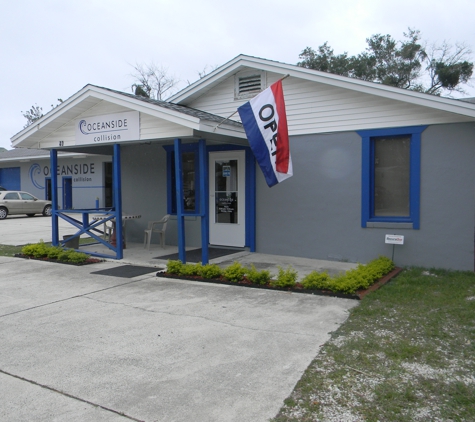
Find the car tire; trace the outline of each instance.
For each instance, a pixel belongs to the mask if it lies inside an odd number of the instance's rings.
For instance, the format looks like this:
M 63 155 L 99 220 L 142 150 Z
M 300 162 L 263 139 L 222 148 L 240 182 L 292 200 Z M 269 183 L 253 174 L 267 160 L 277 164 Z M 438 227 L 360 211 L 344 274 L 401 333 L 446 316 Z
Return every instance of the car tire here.
M 36 215 L 34 214 L 27 214 L 28 217 L 33 217 Z
M 7 208 L 3 207 L 0 207 L 0 220 L 6 218 L 8 214 L 8 212 Z
M 43 211 L 43 216 L 51 216 L 52 214 L 52 206 L 50 205 L 46 205 Z

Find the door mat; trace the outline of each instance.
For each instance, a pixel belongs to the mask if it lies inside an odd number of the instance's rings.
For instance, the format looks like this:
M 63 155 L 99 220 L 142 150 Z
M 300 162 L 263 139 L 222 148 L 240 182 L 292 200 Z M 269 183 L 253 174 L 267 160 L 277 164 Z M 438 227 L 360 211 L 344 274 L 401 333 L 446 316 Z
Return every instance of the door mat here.
M 110 276 L 125 278 L 131 278 L 139 276 L 150 273 L 153 273 L 157 271 L 157 268 L 151 267 L 138 266 L 130 265 L 125 265 L 121 266 L 115 267 L 108 269 L 91 272 L 91 274 L 94 274 Z
M 208 248 L 208 257 L 210 260 L 213 259 L 233 254 L 240 252 L 243 250 L 230 249 L 224 248 Z M 197 249 L 191 250 L 186 251 L 186 261 L 189 262 L 197 263 L 202 261 L 202 249 L 201 248 Z M 160 256 L 153 259 L 170 260 L 179 260 L 179 253 L 175 253 L 170 255 Z

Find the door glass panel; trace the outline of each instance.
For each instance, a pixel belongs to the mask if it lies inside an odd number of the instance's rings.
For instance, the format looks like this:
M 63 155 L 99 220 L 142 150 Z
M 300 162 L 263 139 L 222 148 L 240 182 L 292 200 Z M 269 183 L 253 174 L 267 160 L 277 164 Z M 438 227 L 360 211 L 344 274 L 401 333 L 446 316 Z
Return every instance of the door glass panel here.
M 215 162 L 215 222 L 219 223 L 238 224 L 238 160 L 224 160 Z

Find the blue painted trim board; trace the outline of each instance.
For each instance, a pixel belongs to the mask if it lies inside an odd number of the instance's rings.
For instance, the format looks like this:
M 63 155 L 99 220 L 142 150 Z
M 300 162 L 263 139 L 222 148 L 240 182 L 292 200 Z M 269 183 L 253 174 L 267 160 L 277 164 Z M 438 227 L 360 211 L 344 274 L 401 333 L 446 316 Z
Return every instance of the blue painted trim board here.
M 115 227 L 116 231 L 116 259 L 123 259 L 123 237 L 122 214 L 122 198 L 121 194 L 122 190 L 121 181 L 121 151 L 120 144 L 114 144 L 113 153 L 113 198 L 115 219 L 116 223 Z
M 56 172 L 51 178 L 52 202 L 52 214 L 51 218 L 52 224 L 52 246 L 59 246 L 59 237 L 58 212 L 58 185 Z M 57 169 L 57 150 L 53 148 L 50 152 L 50 165 L 52 169 Z
M 182 168 L 181 151 L 182 153 L 181 144 L 181 139 L 175 139 L 174 142 L 175 164 L 176 195 L 177 201 L 176 200 L 177 214 L 178 238 L 178 250 L 179 258 L 182 263 L 186 263 L 185 236 L 185 225 L 183 209 L 183 175 Z
M 202 256 L 202 264 L 205 265 L 209 263 L 209 253 L 208 249 L 209 245 L 209 218 L 208 195 L 208 166 L 206 146 L 206 141 L 203 139 L 199 139 L 199 162 L 200 184 L 200 202 L 201 224 L 201 234 Z
M 373 222 L 412 223 L 413 229 L 420 229 L 420 186 L 421 134 L 428 126 L 413 126 L 411 127 L 404 127 L 356 131 L 362 137 L 362 178 L 361 207 L 361 227 L 366 228 L 368 222 Z M 411 136 L 410 159 L 410 217 L 374 217 L 374 138 L 387 136 Z

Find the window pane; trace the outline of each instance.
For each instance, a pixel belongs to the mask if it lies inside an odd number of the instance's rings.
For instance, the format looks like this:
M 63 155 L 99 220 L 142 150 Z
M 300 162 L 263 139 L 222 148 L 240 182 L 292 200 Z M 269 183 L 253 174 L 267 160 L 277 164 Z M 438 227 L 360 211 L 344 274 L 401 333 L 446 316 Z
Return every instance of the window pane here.
M 25 200 L 34 200 L 35 198 L 31 195 L 27 193 L 20 193 L 22 199 Z
M 183 181 L 184 203 L 184 211 L 195 211 L 195 152 L 188 152 L 186 153 L 182 153 L 182 167 Z
M 238 160 L 229 160 L 227 161 L 215 161 L 215 223 L 225 223 L 238 224 Z
M 184 211 L 194 212 L 196 208 L 195 195 L 195 152 L 182 152 L 182 168 L 183 190 L 184 195 L 183 202 Z M 177 213 L 176 200 L 176 185 L 174 153 L 171 153 L 171 182 L 172 204 L 172 213 Z
M 410 189 L 410 137 L 385 137 L 385 138 L 374 138 L 374 216 L 390 216 L 405 217 L 410 215 L 410 199 L 409 195 Z

